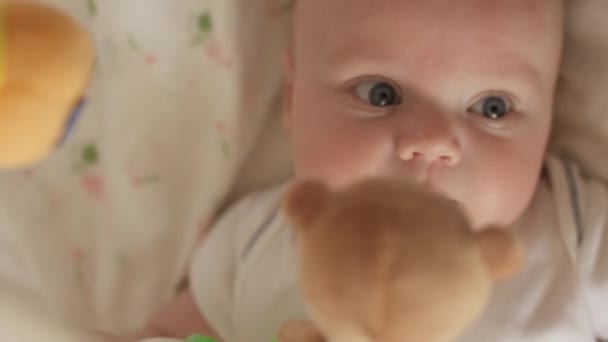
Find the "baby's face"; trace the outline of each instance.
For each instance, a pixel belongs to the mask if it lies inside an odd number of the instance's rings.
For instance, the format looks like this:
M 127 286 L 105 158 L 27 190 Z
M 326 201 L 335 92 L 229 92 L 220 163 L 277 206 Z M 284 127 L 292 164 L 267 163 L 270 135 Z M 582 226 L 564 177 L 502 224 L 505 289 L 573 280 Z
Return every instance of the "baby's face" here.
M 295 17 L 294 45 L 287 71 L 288 81 L 285 121 L 293 145 L 294 165 L 297 178 L 321 178 L 334 187 L 341 187 L 367 176 L 405 177 L 423 183 L 463 204 L 476 227 L 488 224 L 510 224 L 522 213 L 534 193 L 550 129 L 554 88 L 561 55 L 562 35 L 562 5 L 556 0 L 299 0 Z

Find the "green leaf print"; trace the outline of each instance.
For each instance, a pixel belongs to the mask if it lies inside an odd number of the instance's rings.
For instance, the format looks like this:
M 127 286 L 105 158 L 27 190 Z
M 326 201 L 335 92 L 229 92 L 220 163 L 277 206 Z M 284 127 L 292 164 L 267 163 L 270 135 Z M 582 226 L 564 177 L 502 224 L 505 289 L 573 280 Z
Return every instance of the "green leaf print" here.
M 143 186 L 155 184 L 159 182 L 160 180 L 160 175 L 147 175 L 145 176 L 137 176 L 131 177 L 131 182 L 134 188 L 139 188 Z
M 197 33 L 192 41 L 192 45 L 197 46 L 204 44 L 207 40 L 209 35 L 213 32 L 213 20 L 210 12 L 206 12 L 202 14 L 197 18 Z
M 81 156 L 83 161 L 87 164 L 93 164 L 97 163 L 99 159 L 99 155 L 98 150 L 95 144 L 89 144 L 83 149 L 82 154 Z
M 89 13 L 92 17 L 94 17 L 96 16 L 98 12 L 97 5 L 95 1 L 96 0 L 87 0 L 87 5 Z
M 279 11 L 285 13 L 285 12 L 289 12 L 293 10 L 295 3 L 295 1 L 293 0 L 287 0 L 279 7 Z
M 199 16 L 198 21 L 198 26 L 199 30 L 205 33 L 211 33 L 213 29 L 213 23 L 211 15 L 209 12 L 207 12 Z
M 222 151 L 225 158 L 228 159 L 230 158 L 230 146 L 228 142 L 226 140 L 222 139 L 221 142 Z
M 135 38 L 130 34 L 127 37 L 128 44 L 131 49 L 136 52 L 138 52 L 141 50 Z

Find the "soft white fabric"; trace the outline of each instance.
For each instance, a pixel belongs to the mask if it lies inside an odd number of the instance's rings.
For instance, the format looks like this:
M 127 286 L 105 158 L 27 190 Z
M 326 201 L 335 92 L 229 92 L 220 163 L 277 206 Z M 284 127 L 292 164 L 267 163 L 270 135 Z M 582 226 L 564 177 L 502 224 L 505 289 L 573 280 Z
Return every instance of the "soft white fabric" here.
M 96 68 L 85 109 L 68 141 L 45 162 L 28 170 L 0 171 L 0 285 L 29 290 L 31 310 L 66 318 L 81 326 L 115 332 L 129 331 L 140 327 L 152 313 L 168 300 L 185 277 L 191 254 L 207 225 L 232 191 L 239 172 L 260 140 L 262 130 L 280 110 L 280 58 L 285 39 L 288 8 L 283 0 L 82 0 L 42 0 L 63 9 L 80 21 L 94 36 L 98 54 Z M 18 294 L 1 286 L 0 292 L 16 300 L 0 304 L 0 315 L 20 311 L 5 304 L 21 302 Z M 16 341 L 15 325 L 0 319 L 0 330 L 6 340 Z M 252 181 L 240 186 L 268 182 L 266 178 L 252 174 Z M 35 330 L 44 314 L 31 317 L 30 327 Z M 268 166 L 275 162 L 261 159 Z
M 546 164 L 546 173 L 528 210 L 513 228 L 525 244 L 529 254 L 526 267 L 514 278 L 498 284 L 486 311 L 481 318 L 460 341 L 467 342 L 491 341 L 496 342 L 586 341 L 593 342 L 596 337 L 608 338 L 608 236 L 608 193 L 605 185 L 581 177 L 574 166 L 554 157 L 549 157 Z M 270 341 L 285 320 L 307 318 L 298 290 L 295 257 L 293 247 L 295 236 L 278 210 L 283 187 L 276 187 L 261 193 L 248 196 L 227 213 L 212 230 L 195 256 L 192 269 L 192 284 L 195 297 L 201 311 L 227 342 Z M 579 225 L 575 211 L 580 204 L 582 211 L 582 235 L 578 234 Z
M 564 55 L 556 97 L 555 113 L 556 113 L 555 127 L 550 148 L 555 153 L 567 156 L 578 163 L 586 174 L 592 175 L 599 179 L 608 180 L 608 20 L 608 0 L 566 0 L 568 5 L 566 38 Z

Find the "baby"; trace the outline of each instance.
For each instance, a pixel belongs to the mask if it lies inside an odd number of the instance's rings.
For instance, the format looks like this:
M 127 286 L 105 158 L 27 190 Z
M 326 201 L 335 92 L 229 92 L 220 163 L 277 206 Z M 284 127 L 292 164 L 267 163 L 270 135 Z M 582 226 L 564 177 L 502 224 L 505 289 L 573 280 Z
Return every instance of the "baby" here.
M 320 178 L 336 189 L 369 176 L 401 177 L 419 182 L 462 204 L 475 228 L 491 225 L 509 226 L 521 236 L 529 252 L 529 261 L 520 274 L 497 288 L 485 313 L 461 341 L 591 341 L 608 338 L 608 215 L 608 193 L 604 184 L 582 177 L 570 162 L 545 153 L 552 123 L 554 94 L 561 58 L 565 3 L 555 0 L 302 0 L 295 5 L 294 42 L 286 63 L 286 94 L 284 121 L 291 140 L 296 178 Z M 185 294 L 177 318 L 199 311 L 203 317 L 197 330 L 230 342 L 270 341 L 285 320 L 307 318 L 298 293 L 292 234 L 278 208 L 285 185 L 246 197 L 220 219 L 195 256 L 191 277 L 191 290 Z

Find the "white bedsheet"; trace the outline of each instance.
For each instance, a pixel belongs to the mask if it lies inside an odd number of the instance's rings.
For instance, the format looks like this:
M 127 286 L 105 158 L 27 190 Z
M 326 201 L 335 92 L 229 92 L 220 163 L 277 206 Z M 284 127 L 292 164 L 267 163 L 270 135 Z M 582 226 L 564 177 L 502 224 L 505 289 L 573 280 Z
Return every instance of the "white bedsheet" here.
M 0 331 L 9 342 L 24 333 L 16 328 L 61 327 L 44 321 L 46 316 L 65 317 L 82 326 L 117 332 L 128 331 L 141 326 L 148 316 L 169 298 L 185 276 L 191 251 L 208 224 L 232 191 L 239 171 L 250 179 L 241 188 L 270 181 L 278 173 L 266 173 L 275 159 L 260 152 L 256 163 L 266 167 L 242 169 L 256 147 L 263 129 L 280 108 L 280 57 L 285 38 L 288 9 L 283 0 L 82 0 L 45 0 L 69 12 L 93 33 L 98 51 L 97 68 L 85 109 L 73 135 L 49 160 L 31 169 L 0 173 L 0 285 L 35 289 L 27 292 L 28 301 L 21 303 L 22 293 L 9 300 L 12 291 L 0 289 Z M 17 324 L 3 317 L 28 318 L 27 312 L 37 312 L 28 324 Z
M 569 0 L 568 26 L 566 46 L 556 104 L 556 127 L 551 147 L 555 151 L 565 154 L 578 161 L 587 173 L 608 181 L 608 20 L 608 0 Z

